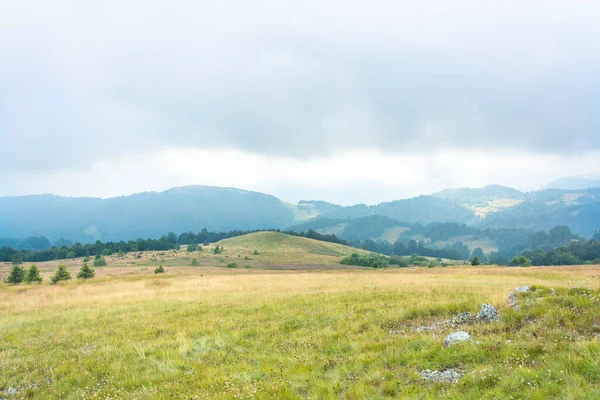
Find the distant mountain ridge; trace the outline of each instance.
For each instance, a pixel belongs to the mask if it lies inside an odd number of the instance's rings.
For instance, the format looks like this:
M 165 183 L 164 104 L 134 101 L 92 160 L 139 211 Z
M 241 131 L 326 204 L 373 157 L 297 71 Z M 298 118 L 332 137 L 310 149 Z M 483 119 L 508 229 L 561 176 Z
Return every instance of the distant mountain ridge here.
M 168 232 L 197 232 L 204 228 L 213 231 L 284 229 L 294 226 L 304 228 L 315 227 L 328 234 L 341 234 L 348 222 L 370 217 L 380 217 L 409 224 L 456 223 L 482 228 L 525 229 L 547 231 L 558 225 L 568 226 L 575 234 L 589 237 L 600 228 L 600 188 L 573 190 L 550 189 L 532 192 L 525 192 L 498 185 L 490 185 L 482 188 L 449 189 L 429 195 L 371 205 L 361 204 L 346 207 L 318 200 L 303 200 L 297 204 L 287 203 L 271 195 L 238 189 L 206 186 L 189 186 L 170 189 L 162 192 L 148 192 L 108 199 L 63 197 L 52 195 L 40 195 L 13 197 L 0 197 L 0 237 L 20 239 L 45 236 L 52 242 L 62 238 L 80 242 L 129 240 L 139 238 L 157 238 Z M 381 219 L 371 218 L 352 225 L 347 232 L 352 231 L 352 237 L 394 240 L 406 227 Z
M 550 189 L 573 190 L 578 190 L 592 188 L 596 188 L 600 187 L 600 178 L 571 177 L 562 177 L 544 186 L 543 189 Z

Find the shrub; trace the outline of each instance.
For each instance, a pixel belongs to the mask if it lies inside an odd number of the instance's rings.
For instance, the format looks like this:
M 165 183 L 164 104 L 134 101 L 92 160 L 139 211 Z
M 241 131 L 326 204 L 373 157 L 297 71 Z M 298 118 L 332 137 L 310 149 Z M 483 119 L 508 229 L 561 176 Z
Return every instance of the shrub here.
M 229 263 L 227 266 L 227 268 L 238 268 L 238 264 L 236 263 Z
M 54 275 L 51 277 L 51 281 L 54 285 L 60 281 L 64 281 L 69 280 L 71 279 L 71 275 L 64 264 L 60 264 L 58 268 Z
M 93 262 L 94 267 L 103 267 L 107 265 L 106 261 L 104 257 L 105 256 L 97 255 L 94 260 L 94 264 Z
M 198 260 L 195 258 L 194 257 L 191 261 L 191 265 L 194 266 L 198 266 L 199 264 Z
M 156 274 L 164 273 L 165 271 L 162 265 L 159 265 L 154 271 L 155 275 Z
M 349 265 L 362 266 L 376 268 L 381 268 L 389 266 L 389 261 L 387 257 L 376 253 L 372 253 L 361 255 L 354 253 L 341 260 L 341 264 Z
M 25 274 L 24 280 L 27 282 L 31 283 L 36 282 L 40 283 L 43 279 L 40 275 L 39 270 L 35 264 L 32 264 Z
M 259 255 L 259 252 L 255 249 L 253 253 L 255 255 Z
M 10 284 L 18 285 L 19 283 L 23 282 L 24 276 L 25 276 L 25 272 L 23 268 L 18 265 L 14 265 L 11 270 L 8 278 L 6 282 Z
M 223 252 L 223 248 L 222 247 L 220 248 L 218 244 L 213 250 L 214 255 L 215 254 L 219 254 Z
M 198 245 L 196 244 L 189 244 L 187 247 L 187 252 L 193 252 L 198 250 Z
M 480 265 L 479 257 L 478 256 L 474 256 L 471 261 L 471 265 L 473 266 L 477 266 Z
M 71 251 L 66 254 L 66 258 L 71 259 L 77 258 L 76 257 L 76 253 L 72 251 Z
M 83 260 L 84 262 L 88 262 L 90 261 L 90 257 L 86 255 Z
M 94 268 L 90 267 L 88 263 L 84 263 L 81 268 L 77 275 L 77 278 L 87 280 L 85 279 L 90 279 L 95 277 L 95 272 Z

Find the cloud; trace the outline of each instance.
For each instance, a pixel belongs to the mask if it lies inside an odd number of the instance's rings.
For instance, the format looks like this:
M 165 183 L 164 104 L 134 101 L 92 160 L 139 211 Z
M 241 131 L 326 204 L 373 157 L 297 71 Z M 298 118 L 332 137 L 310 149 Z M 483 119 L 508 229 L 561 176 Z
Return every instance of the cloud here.
M 550 2 L 526 4 L 519 2 L 433 1 L 415 2 L 304 1 L 293 4 L 272 0 L 201 3 L 189 1 L 107 1 L 92 3 L 65 0 L 53 2 L 7 0 L 0 5 L 0 136 L 4 156 L 0 160 L 0 169 L 16 171 L 70 170 L 98 165 L 102 161 L 158 152 L 165 148 L 230 149 L 273 157 L 320 159 L 360 149 L 407 155 L 449 151 L 548 154 L 577 154 L 600 149 L 600 121 L 596 115 L 600 105 L 599 6 L 593 2 Z
M 169 148 L 159 152 L 141 153 L 93 163 L 87 168 L 52 170 L 38 173 L 6 171 L 0 171 L 0 179 L 4 184 L 0 195 L 14 195 L 42 193 L 52 193 L 70 196 L 112 197 L 151 190 L 158 191 L 178 186 L 202 184 L 206 185 L 232 187 L 269 193 L 287 201 L 318 199 L 348 205 L 359 203 L 373 204 L 435 192 L 447 188 L 478 187 L 493 183 L 516 187 L 522 190 L 533 190 L 563 175 L 578 175 L 582 170 L 600 176 L 600 166 L 597 162 L 600 152 L 593 152 L 583 156 L 563 156 L 518 152 L 504 153 L 476 151 L 442 151 L 424 155 L 391 155 L 383 152 L 357 150 L 306 160 L 288 157 L 275 157 L 230 150 L 219 151 L 182 148 Z

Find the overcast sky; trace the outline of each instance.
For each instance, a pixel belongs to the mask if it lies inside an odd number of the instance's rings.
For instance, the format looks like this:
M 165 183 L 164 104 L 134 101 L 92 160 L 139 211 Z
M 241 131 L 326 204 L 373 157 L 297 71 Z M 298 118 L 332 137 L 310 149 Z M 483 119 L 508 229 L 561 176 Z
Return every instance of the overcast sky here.
M 4 0 L 0 1 L 0 196 L 41 193 L 107 197 L 192 184 L 230 186 L 272 193 L 286 200 L 322 199 L 345 204 L 372 203 L 434 192 L 448 187 L 479 186 L 495 183 L 531 190 L 564 175 L 600 175 L 600 1 L 399 1 L 307 0 L 292 2 L 278 0 L 164 1 L 140 0 L 67 1 L 55 0 Z

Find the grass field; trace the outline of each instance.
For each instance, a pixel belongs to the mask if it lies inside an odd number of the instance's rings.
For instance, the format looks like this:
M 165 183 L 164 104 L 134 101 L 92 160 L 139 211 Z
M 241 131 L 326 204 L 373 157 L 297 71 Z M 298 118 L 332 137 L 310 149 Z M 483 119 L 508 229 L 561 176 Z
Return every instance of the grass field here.
M 137 265 L 97 268 L 97 278 L 84 282 L 74 280 L 60 285 L 0 285 L 0 398 L 123 399 L 176 398 L 275 398 L 279 399 L 322 398 L 376 399 L 381 398 L 600 398 L 600 344 L 594 335 L 600 328 L 599 267 L 480 268 L 464 267 L 413 268 L 378 270 L 305 270 L 258 268 L 224 268 L 217 262 L 213 265 L 190 267 L 167 264 L 167 274 L 157 276 Z M 446 327 L 421 332 L 412 328 L 446 320 L 464 311 L 476 313 L 484 302 L 494 305 L 502 315 L 499 322 L 472 324 L 458 328 L 470 333 L 474 341 L 448 348 L 441 346 L 444 335 L 458 329 Z M 457 368 L 463 375 L 456 383 L 434 383 L 420 378 L 419 370 Z M 513 287 L 534 284 L 535 292 L 522 295 L 519 311 L 507 306 L 506 295 Z M 248 251 L 257 244 L 257 238 L 234 238 L 222 242 L 226 252 Z M 274 260 L 268 252 L 286 248 L 289 254 L 298 251 L 294 241 L 278 243 L 263 237 L 266 241 L 259 251 Z M 315 245 L 306 257 L 315 257 L 321 249 Z M 185 257 L 176 251 L 173 260 Z M 51 266 L 39 265 L 44 272 Z M 543 288 L 555 288 L 554 294 Z M 69 267 L 74 275 L 77 266 Z

